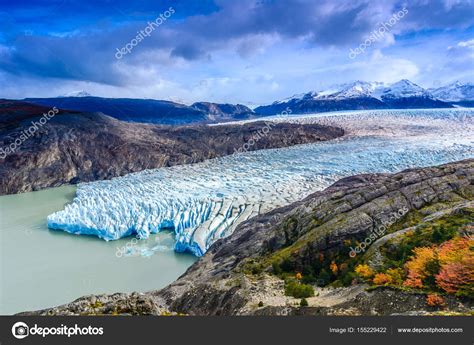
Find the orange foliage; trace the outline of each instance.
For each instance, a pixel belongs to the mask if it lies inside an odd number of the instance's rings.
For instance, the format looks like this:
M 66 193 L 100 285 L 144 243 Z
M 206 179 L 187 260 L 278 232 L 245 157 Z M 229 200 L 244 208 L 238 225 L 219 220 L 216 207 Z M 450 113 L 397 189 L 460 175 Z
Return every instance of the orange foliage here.
M 441 296 L 433 294 L 429 294 L 426 299 L 427 304 L 431 306 L 443 306 L 445 305 L 445 301 L 444 300 Z
M 338 266 L 337 265 L 333 260 L 330 265 L 330 268 L 333 273 L 333 274 L 337 274 L 338 270 Z
M 407 279 L 404 283 L 405 286 L 421 288 L 423 287 L 422 280 L 426 278 L 429 274 L 427 271 L 427 265 L 437 259 L 437 254 L 435 248 L 427 247 L 422 247 L 413 249 L 414 256 L 404 265 L 408 272 Z
M 441 265 L 449 263 L 458 262 L 464 261 L 464 259 L 469 258 L 473 259 L 473 253 L 470 249 L 474 244 L 474 240 L 469 239 L 464 237 L 459 237 L 443 243 L 439 248 L 438 253 L 439 261 Z
M 451 263 L 443 266 L 438 275 L 436 275 L 436 281 L 437 285 L 447 292 L 453 294 L 457 292 L 460 287 L 469 283 L 469 278 L 470 272 L 467 272 L 464 266 L 460 263 Z
M 421 279 L 417 278 L 410 278 L 412 279 L 408 279 L 402 284 L 405 286 L 413 288 L 421 288 L 423 287 L 423 283 L 422 283 Z
M 295 276 L 295 277 L 297 280 L 301 280 L 302 278 L 302 274 L 299 272 L 297 272 Z
M 392 283 L 392 278 L 388 275 L 384 273 L 377 273 L 373 279 L 373 283 L 377 285 L 387 285 L 391 283 Z
M 441 245 L 438 252 L 439 260 L 441 267 L 439 274 L 436 275 L 436 282 L 439 287 L 449 293 L 456 293 L 460 290 L 463 290 L 471 294 L 474 289 L 474 251 L 470 249 L 474 246 L 474 240 L 466 238 L 455 238 L 455 239 L 448 241 Z
M 414 288 L 423 288 L 423 280 L 433 273 L 428 272 L 428 264 L 436 261 L 440 268 L 439 273 L 435 275 L 436 285 L 448 293 L 454 294 L 459 292 L 459 291 L 468 295 L 472 295 L 474 290 L 474 252 L 472 249 L 474 245 L 474 240 L 463 237 L 457 237 L 453 239 L 445 242 L 437 248 L 429 247 L 414 248 L 414 255 L 405 265 L 407 272 L 407 278 L 403 285 Z

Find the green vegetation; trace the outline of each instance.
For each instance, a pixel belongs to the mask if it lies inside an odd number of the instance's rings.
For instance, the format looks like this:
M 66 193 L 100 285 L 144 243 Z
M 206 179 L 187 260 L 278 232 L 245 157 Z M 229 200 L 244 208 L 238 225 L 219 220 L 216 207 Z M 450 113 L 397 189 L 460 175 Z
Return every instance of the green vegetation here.
M 316 250 L 313 246 L 316 229 L 312 229 L 296 240 L 298 223 L 292 218 L 283 225 L 287 239 L 287 246 L 258 259 L 252 259 L 244 266 L 246 271 L 253 274 L 269 271 L 285 281 L 285 294 L 297 298 L 305 299 L 314 295 L 313 285 L 338 287 L 347 286 L 364 281 L 374 286 L 392 286 L 400 289 L 421 291 L 432 295 L 430 302 L 434 303 L 445 294 L 474 297 L 474 289 L 472 285 L 472 268 L 469 262 L 473 249 L 462 234 L 472 228 L 474 221 L 474 209 L 465 208 L 435 220 L 423 222 L 427 214 L 443 210 L 453 205 L 444 203 L 436 203 L 419 210 L 410 212 L 388 229 L 386 233 L 393 233 L 400 230 L 409 228 L 413 229 L 391 239 L 377 249 L 376 266 L 369 262 L 375 258 L 373 250 L 351 257 L 350 250 L 360 244 L 356 239 L 346 240 L 338 247 L 323 251 Z M 464 258 L 449 256 L 453 248 L 463 253 Z M 319 237 L 329 229 L 324 225 L 320 225 L 317 229 Z M 344 223 L 342 218 L 336 221 Z
M 307 301 L 305 298 L 302 298 L 300 302 L 300 306 L 303 307 L 304 307 L 308 306 L 308 302 Z
M 385 268 L 401 267 L 413 253 L 413 248 L 431 246 L 434 244 L 440 244 L 453 238 L 458 234 L 460 229 L 474 221 L 474 210 L 466 209 L 459 214 L 446 216 L 434 221 L 420 224 L 416 227 L 415 231 L 407 233 L 401 240 L 392 240 L 381 248 L 381 252 L 385 259 Z
M 305 298 L 314 296 L 314 290 L 312 286 L 307 284 L 301 283 L 294 279 L 288 279 L 285 283 L 285 295 L 290 296 L 292 296 L 296 298 Z
M 420 224 L 412 231 L 406 233 L 389 241 L 379 248 L 384 264 L 375 271 L 365 264 L 359 264 L 355 270 L 359 277 L 376 286 L 390 286 L 398 288 L 421 291 L 428 294 L 427 303 L 432 306 L 444 306 L 442 295 L 449 294 L 474 298 L 473 268 L 474 256 L 474 241 L 462 235 L 472 227 L 474 219 L 474 210 L 469 208 L 457 211 L 456 214 L 447 215 L 438 219 Z

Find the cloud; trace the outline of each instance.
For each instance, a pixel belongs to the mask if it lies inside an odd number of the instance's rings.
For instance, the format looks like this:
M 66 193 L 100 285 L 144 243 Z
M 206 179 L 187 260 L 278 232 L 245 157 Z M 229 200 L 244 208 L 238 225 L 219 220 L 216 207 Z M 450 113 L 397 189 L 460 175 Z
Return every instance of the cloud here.
M 0 16 L 0 72 L 19 81 L 34 80 L 39 83 L 68 85 L 77 89 L 80 83 L 91 85 L 100 92 L 136 94 L 141 87 L 143 94 L 152 94 L 163 97 L 170 96 L 195 98 L 236 99 L 260 102 L 301 87 L 311 87 L 328 79 L 348 78 L 353 75 L 363 79 L 390 79 L 419 75 L 419 62 L 412 60 L 436 60 L 452 69 L 459 71 L 472 55 L 471 48 L 452 44 L 449 52 L 430 50 L 431 58 L 422 49 L 431 47 L 438 29 L 453 42 L 470 42 L 463 37 L 474 25 L 472 14 L 474 7 L 473 1 L 441 0 L 414 0 L 409 2 L 394 0 L 376 2 L 367 0 L 336 1 L 284 0 L 247 0 L 237 1 L 223 0 L 195 2 L 182 0 L 169 2 L 138 0 L 134 2 L 119 1 L 105 4 L 89 0 L 78 2 L 56 0 L 45 3 L 34 0 L 26 7 L 10 1 Z M 357 46 L 376 28 L 405 5 L 409 13 L 379 42 L 354 64 L 347 61 L 348 49 Z M 122 47 L 137 35 L 148 23 L 172 5 L 176 11 L 172 16 L 119 61 L 114 56 L 116 49 Z M 406 53 L 404 44 L 415 37 L 419 40 L 415 52 Z M 217 91 L 202 87 L 194 88 L 202 80 L 212 80 L 209 85 L 223 88 Z M 34 90 L 30 86 L 17 84 L 17 89 Z M 234 81 L 222 86 L 216 81 L 227 79 Z M 344 71 L 344 75 L 335 75 L 332 71 Z M 266 75 L 273 75 L 271 80 L 261 79 Z M 321 71 L 311 77 L 315 70 Z
M 470 39 L 472 40 L 460 41 L 455 45 L 447 47 L 447 52 L 448 60 L 444 67 L 449 70 L 454 72 L 463 71 L 463 74 L 468 75 L 472 77 L 474 76 L 474 39 Z M 463 79 L 461 75 L 456 79 Z

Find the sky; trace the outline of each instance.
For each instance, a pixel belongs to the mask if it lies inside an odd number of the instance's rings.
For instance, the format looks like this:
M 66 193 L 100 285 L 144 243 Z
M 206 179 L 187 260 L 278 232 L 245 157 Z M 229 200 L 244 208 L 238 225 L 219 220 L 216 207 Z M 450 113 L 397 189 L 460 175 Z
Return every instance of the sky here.
M 406 78 L 424 87 L 438 87 L 455 81 L 474 82 L 474 1 L 446 0 L 375 1 L 357 0 L 232 0 L 168 1 L 54 0 L 46 1 L 0 0 L 0 98 L 53 97 L 81 90 L 96 96 L 164 99 L 189 104 L 196 101 L 245 104 L 251 106 L 265 104 L 300 93 L 327 88 L 332 85 L 357 80 L 391 83 Z

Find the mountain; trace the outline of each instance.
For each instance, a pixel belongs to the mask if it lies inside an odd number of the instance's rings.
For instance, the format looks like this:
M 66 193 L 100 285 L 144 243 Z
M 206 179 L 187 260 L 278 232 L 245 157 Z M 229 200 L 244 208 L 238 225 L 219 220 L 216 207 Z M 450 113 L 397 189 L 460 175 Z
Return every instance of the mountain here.
M 336 85 L 325 90 L 313 91 L 304 94 L 296 95 L 269 105 L 257 107 L 254 111 L 258 114 L 263 114 L 267 115 L 280 113 L 287 108 L 291 109 L 292 113 L 302 113 L 347 110 L 399 108 L 449 108 L 453 106 L 450 103 L 444 102 L 433 97 L 430 92 L 413 83 L 405 79 L 389 85 L 379 82 L 354 81 L 354 82 Z
M 342 84 L 334 86 L 332 88 L 314 93 L 313 99 L 340 100 L 351 98 L 358 98 L 373 97 L 378 98 L 374 96 L 382 87 L 383 89 L 383 84 L 378 82 L 374 82 L 354 81 L 356 82 Z
M 83 90 L 79 91 L 76 91 L 70 92 L 60 96 L 58 97 L 88 97 L 93 96 L 87 92 Z
M 203 102 L 195 103 L 191 106 L 164 100 L 120 98 L 108 98 L 94 97 L 82 91 L 80 91 L 71 96 L 66 95 L 61 97 L 51 98 L 28 98 L 23 100 L 39 105 L 79 111 L 84 112 L 100 112 L 108 115 L 123 121 L 160 124 L 169 125 L 181 125 L 216 122 L 222 122 L 255 117 L 254 112 L 248 107 L 241 105 L 223 104 Z
M 429 89 L 432 95 L 438 99 L 447 102 L 452 102 L 459 105 L 470 106 L 474 106 L 474 83 L 466 83 L 464 84 L 457 81 L 453 83 L 439 88 Z
M 382 99 L 387 98 L 398 98 L 419 97 L 431 97 L 430 93 L 421 87 L 414 83 L 406 79 L 403 79 L 382 89 L 381 97 Z
M 254 217 L 238 225 L 233 234 L 214 243 L 204 255 L 173 283 L 163 289 L 144 293 L 118 293 L 107 295 L 89 295 L 62 306 L 21 314 L 26 315 L 104 315 L 108 314 L 157 315 L 183 314 L 194 315 L 435 315 L 443 310 L 465 315 L 473 312 L 473 293 L 470 278 L 472 274 L 472 236 L 474 159 L 432 167 L 411 169 L 394 174 L 363 174 L 341 179 L 326 189 L 312 194 L 302 200 Z M 414 258 L 421 259 L 413 248 L 419 248 L 432 255 L 433 270 L 425 269 L 418 285 L 411 284 L 406 263 Z M 442 260 L 435 254 L 447 249 L 453 252 L 458 251 L 460 255 L 445 255 Z M 456 269 L 445 278 L 439 273 L 453 265 Z M 430 303 L 433 294 L 442 296 L 441 305 Z M 302 306 L 301 298 L 307 298 L 307 306 Z
M 192 108 L 202 111 L 207 114 L 211 120 L 230 120 L 245 119 L 253 117 L 255 115 L 254 111 L 247 107 L 243 105 L 239 104 L 235 105 L 231 104 L 223 104 L 204 102 L 198 102 L 191 105 Z
M 417 108 L 448 108 L 453 106 L 448 103 L 435 99 L 428 91 L 414 83 L 410 82 L 409 80 L 404 79 L 384 88 L 381 93 L 380 97 L 387 107 L 396 109 Z
M 89 113 L 59 109 L 46 124 L 41 125 L 43 116 L 50 108 L 20 101 L 0 100 L 0 195 L 31 191 L 66 184 L 107 179 L 147 169 L 197 162 L 234 153 L 235 148 L 241 147 L 264 127 L 263 122 L 254 122 L 241 125 L 200 126 L 171 127 L 149 124 L 129 123 L 118 120 L 100 113 Z M 308 125 L 283 123 L 274 125 L 270 132 L 252 145 L 248 150 L 256 150 L 283 147 L 326 140 L 342 136 L 345 132 L 339 128 L 314 124 Z M 288 137 L 289 132 L 296 134 Z
M 108 115 L 123 121 L 150 123 L 172 125 L 181 125 L 193 123 L 200 123 L 208 121 L 207 114 L 200 110 L 181 104 L 169 101 L 146 99 L 112 98 L 106 98 L 87 96 L 82 97 L 35 98 L 28 98 L 24 101 L 51 107 L 55 106 L 59 108 L 84 112 L 100 112 Z

